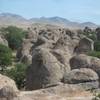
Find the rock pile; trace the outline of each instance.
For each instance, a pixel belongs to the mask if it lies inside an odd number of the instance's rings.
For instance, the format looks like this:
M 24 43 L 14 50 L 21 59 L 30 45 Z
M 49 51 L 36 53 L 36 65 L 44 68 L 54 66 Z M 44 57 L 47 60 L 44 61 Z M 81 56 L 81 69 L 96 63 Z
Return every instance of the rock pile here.
M 94 44 L 92 40 L 88 38 L 83 35 L 78 33 L 78 31 L 73 31 L 66 29 L 55 27 L 57 28 L 51 28 L 51 26 L 47 26 L 49 27 L 45 27 L 37 28 L 35 26 L 35 31 L 33 33 L 35 32 L 36 37 L 34 42 L 32 42 L 33 44 L 33 46 L 31 46 L 31 50 L 32 62 L 31 61 L 29 68 L 28 66 L 26 81 L 26 89 L 29 90 L 34 90 L 48 87 L 49 86 L 50 87 L 55 86 L 60 84 L 58 83 L 71 84 L 80 85 L 84 88 L 87 89 L 98 88 L 99 86 L 99 71 L 96 71 L 98 70 L 94 68 L 96 65 L 99 70 L 99 66 L 96 62 L 97 58 L 93 58 L 86 56 L 87 52 L 91 51 L 93 50 L 93 46 Z M 81 55 L 85 55 L 83 57 L 79 56 Z M 31 32 L 31 37 L 32 35 L 32 30 Z M 31 40 L 32 40 L 33 36 L 32 39 L 30 36 Z M 91 63 L 90 61 L 91 58 Z
M 9 79 L 9 78 L 2 75 L 0 75 L 0 96 L 0 100 L 2 100 L 1 98 L 4 97 L 8 100 L 53 100 L 51 99 L 58 100 L 69 100 L 68 97 L 80 96 L 84 96 L 84 99 L 81 100 L 91 100 L 92 96 L 91 97 L 91 93 L 85 91 L 88 90 L 99 88 L 100 78 L 100 59 L 99 59 L 95 57 L 87 56 L 88 52 L 94 50 L 93 46 L 94 44 L 92 40 L 79 33 L 79 32 L 75 30 L 73 31 L 66 29 L 58 27 L 54 27 L 51 25 L 47 25 L 45 26 L 35 26 L 31 28 L 28 29 L 29 32 L 26 37 L 23 41 L 21 48 L 17 51 L 17 55 L 16 56 L 19 61 L 29 64 L 29 67 L 27 68 L 26 75 L 26 90 L 30 90 L 25 92 L 19 92 L 13 80 Z M 75 98 L 73 99 L 69 99 L 71 100 L 75 100 Z M 30 91 L 31 90 L 36 90 L 34 91 Z M 36 89 L 41 89 L 39 90 Z

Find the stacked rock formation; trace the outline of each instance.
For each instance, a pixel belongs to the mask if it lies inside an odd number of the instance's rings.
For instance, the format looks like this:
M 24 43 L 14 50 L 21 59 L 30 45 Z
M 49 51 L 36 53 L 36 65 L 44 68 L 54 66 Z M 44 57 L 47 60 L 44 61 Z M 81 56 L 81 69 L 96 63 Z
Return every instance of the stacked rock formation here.
M 29 64 L 29 65 L 26 72 L 26 90 L 30 90 L 22 92 L 18 90 L 16 86 L 14 81 L 7 77 L 2 75 L 0 75 L 0 100 L 53 100 L 51 99 L 58 100 L 67 100 L 69 99 L 68 97 L 76 97 L 80 96 L 81 97 L 83 96 L 82 100 L 91 100 L 93 96 L 92 96 L 90 92 L 86 92 L 86 90 L 96 89 L 99 88 L 100 78 L 100 59 L 93 57 L 87 55 L 88 52 L 93 50 L 94 44 L 92 40 L 79 33 L 78 31 L 74 30 L 73 31 L 55 26 L 50 25 L 40 26 L 37 25 L 27 29 L 29 32 L 26 37 L 23 41 L 21 48 L 17 51 L 17 55 L 16 56 L 19 61 Z M 72 100 L 76 100 L 74 99 L 69 98 Z M 98 33 L 99 35 L 99 30 Z M 39 89 L 41 90 L 36 90 Z M 30 91 L 33 90 L 35 91 Z
M 26 74 L 26 89 L 29 90 L 33 90 L 50 87 L 58 85 L 62 83 L 67 84 L 71 84 L 80 85 L 87 90 L 89 89 L 98 88 L 99 86 L 99 59 L 94 57 L 91 57 L 87 56 L 87 54 L 88 52 L 93 50 L 94 44 L 92 40 L 88 38 L 74 30 L 74 31 L 69 30 L 67 29 L 56 27 L 47 26 L 43 27 L 36 27 L 36 25 L 34 29 L 34 27 L 30 29 L 31 31 L 31 33 L 29 33 L 27 34 L 31 34 L 31 36 L 35 36 L 35 39 L 34 39 L 30 37 L 29 38 L 33 39 L 33 42 L 30 43 L 34 44 L 31 46 L 31 52 L 32 60 Z M 33 33 L 34 35 L 32 35 L 32 32 L 33 30 Z M 79 76 L 79 77 L 76 76 L 80 75 Z

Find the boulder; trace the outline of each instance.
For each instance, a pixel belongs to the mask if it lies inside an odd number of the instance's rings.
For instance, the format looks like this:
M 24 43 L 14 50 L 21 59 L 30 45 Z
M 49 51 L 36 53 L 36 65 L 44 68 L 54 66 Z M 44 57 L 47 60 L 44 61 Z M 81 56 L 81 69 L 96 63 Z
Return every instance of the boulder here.
M 49 40 L 44 37 L 40 36 L 39 36 L 37 40 L 32 47 L 32 51 L 33 50 L 36 48 L 51 48 L 52 49 L 53 48 L 53 44 L 55 44 L 53 40 Z
M 32 39 L 34 42 L 37 41 L 38 34 L 36 26 L 35 28 L 30 27 L 32 28 L 29 27 L 27 30 L 26 39 Z
M 100 78 L 100 59 L 96 57 L 88 56 L 84 54 L 81 54 L 77 55 L 73 57 L 70 59 L 70 63 L 71 69 L 85 68 L 89 68 L 93 70 L 98 73 L 98 74 Z
M 93 94 L 88 91 L 85 91 L 81 86 L 66 84 L 62 84 L 64 85 L 59 85 L 57 86 L 44 89 L 37 90 L 31 91 L 21 92 L 21 94 L 18 100 L 53 100 L 51 99 L 56 100 L 92 100 L 93 96 L 91 95 Z
M 31 53 L 32 49 L 31 51 L 32 45 L 33 45 L 32 40 L 28 39 L 24 39 L 22 45 L 21 46 L 17 51 L 16 58 L 17 56 L 18 61 L 20 61 L 24 63 L 28 63 L 28 64 L 32 63 L 32 51 Z
M 1 89 L 0 90 L 0 100 L 3 99 L 1 100 L 6 100 L 4 99 L 9 100 L 15 100 L 13 99 L 17 97 L 17 93 L 13 88 L 9 86 L 6 86 Z
M 92 69 L 86 68 L 81 68 L 79 69 L 74 69 L 72 70 L 68 73 L 64 75 L 64 82 L 67 83 L 75 84 L 80 83 L 89 82 L 94 81 L 98 81 L 99 78 L 96 72 L 95 73 Z
M 90 39 L 86 37 L 84 37 L 84 38 L 80 40 L 78 46 L 77 45 L 74 51 L 75 52 L 78 54 L 83 53 L 84 54 L 89 52 L 93 50 L 94 50 L 94 42 Z
M 18 91 L 18 90 L 14 81 L 6 76 L 0 74 L 0 89 L 1 89 L 6 86 L 12 87 L 14 91 Z
M 54 49 L 60 49 L 67 50 L 65 49 L 69 50 L 68 49 L 72 43 L 71 38 L 67 35 L 60 37 L 55 44 Z
M 57 60 L 57 59 L 51 52 L 50 54 L 50 50 L 45 48 L 40 48 L 42 49 L 36 49 L 34 52 L 32 60 L 32 65 L 28 68 L 27 73 L 26 88 L 28 90 L 32 90 L 41 88 L 45 88 L 48 84 L 49 86 L 55 84 L 56 84 L 61 81 L 62 77 L 63 79 L 63 75 L 66 69 L 67 71 L 71 70 L 69 68 L 69 66 L 66 66 Z
M 73 84 L 79 84 L 83 86 L 81 87 L 84 87 L 86 89 L 90 89 L 99 88 L 99 81 L 98 83 L 99 78 L 96 72 L 95 73 L 92 69 L 86 68 L 81 68 L 79 69 L 75 69 L 64 75 L 63 83 L 64 81 L 64 83 Z
M 53 49 L 51 52 L 56 58 L 59 62 L 65 66 L 68 66 L 66 67 L 68 72 L 70 69 L 70 63 L 69 62 L 72 56 L 69 50 L 66 50 L 68 52 L 63 51 L 65 50 L 58 49 Z
M 73 55 L 74 50 L 77 45 L 78 45 L 80 38 L 83 38 L 78 34 L 79 33 L 75 31 L 71 31 L 63 28 L 55 27 L 51 25 L 44 25 L 46 26 L 38 25 L 40 26 L 36 25 L 30 28 L 28 28 L 28 31 L 26 39 L 24 39 L 21 47 L 17 52 L 17 57 L 19 61 L 24 62 L 29 62 L 30 65 L 32 61 L 32 55 L 35 49 L 38 48 L 38 49 L 41 48 L 39 49 L 43 48 L 47 48 L 53 50 L 58 49 Z
M 70 60 L 70 65 L 72 70 L 73 69 L 84 68 L 89 67 L 89 66 L 91 62 L 90 57 L 84 54 L 81 54 L 73 56 Z
M 67 33 L 66 34 L 62 34 L 62 36 L 57 41 L 54 46 L 54 49 L 60 49 L 66 52 L 69 50 L 70 53 L 71 55 L 73 53 L 74 49 L 78 45 L 79 39 L 78 36 L 76 36 L 74 37 L 74 35 L 73 36 L 70 36 L 70 34 Z M 77 37 L 76 39 L 75 37 Z M 73 38 L 72 38 L 73 37 Z

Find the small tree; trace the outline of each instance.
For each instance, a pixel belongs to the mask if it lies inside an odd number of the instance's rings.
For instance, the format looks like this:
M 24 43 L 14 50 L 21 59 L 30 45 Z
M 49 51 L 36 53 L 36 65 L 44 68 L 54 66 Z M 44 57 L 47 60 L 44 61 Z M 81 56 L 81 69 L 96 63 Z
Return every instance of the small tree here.
M 100 41 L 95 41 L 94 43 L 94 47 L 95 51 L 100 51 Z
M 7 68 L 6 67 L 12 64 L 12 53 L 11 49 L 4 45 L 0 44 L 0 70 L 3 71 L 5 71 L 3 70 Z
M 18 63 L 20 64 L 16 64 L 15 67 L 10 69 L 6 70 L 5 74 L 9 77 L 13 79 L 16 83 L 19 89 L 20 89 L 24 88 L 25 84 L 26 72 L 27 65 L 26 65 L 22 63 Z
M 86 28 L 83 30 L 84 31 L 80 33 L 84 35 L 86 36 L 94 41 L 98 40 L 97 39 L 96 32 L 88 27 L 84 27 Z
M 1 33 L 4 35 L 8 42 L 10 48 L 12 49 L 16 49 L 20 47 L 23 39 L 26 35 L 27 32 L 20 28 L 13 26 L 8 26 L 7 28 L 3 28 L 1 29 Z

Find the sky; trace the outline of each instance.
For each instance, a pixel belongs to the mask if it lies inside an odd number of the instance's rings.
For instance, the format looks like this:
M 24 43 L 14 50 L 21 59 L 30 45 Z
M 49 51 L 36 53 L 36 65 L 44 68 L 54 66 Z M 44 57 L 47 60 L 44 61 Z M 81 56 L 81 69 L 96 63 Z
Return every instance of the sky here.
M 17 14 L 29 19 L 30 18 L 35 17 L 33 18 L 42 17 L 52 17 L 57 16 L 65 18 L 72 21 L 83 22 L 88 22 L 90 21 L 95 23 L 100 24 L 100 0 L 0 0 L 0 13 L 12 13 Z

